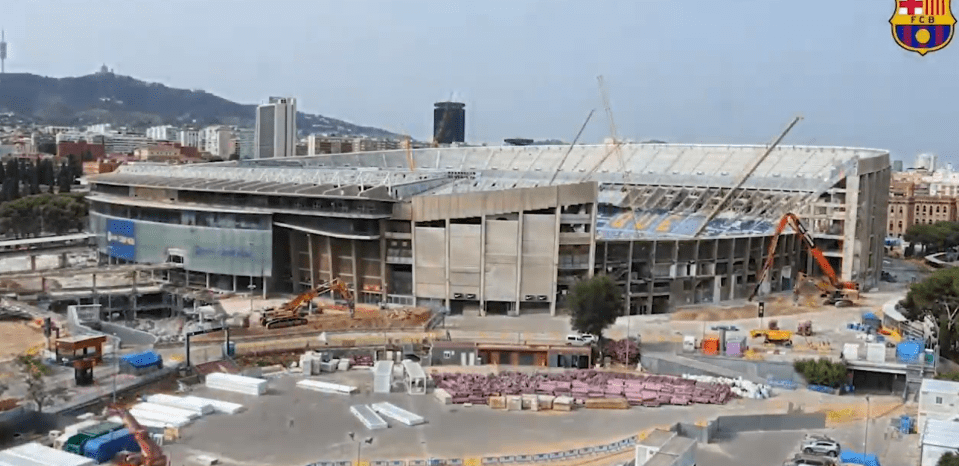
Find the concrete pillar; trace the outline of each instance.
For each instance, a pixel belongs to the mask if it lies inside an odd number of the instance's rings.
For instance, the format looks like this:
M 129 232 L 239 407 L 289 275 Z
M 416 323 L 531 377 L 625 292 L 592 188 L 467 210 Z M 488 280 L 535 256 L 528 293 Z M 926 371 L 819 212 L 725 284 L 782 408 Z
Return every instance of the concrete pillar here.
M 30 255 L 30 269 L 31 271 L 35 271 L 36 269 L 36 256 L 34 255 Z
M 62 252 L 59 256 L 59 268 L 66 268 L 68 264 L 67 259 L 67 254 Z
M 478 296 L 479 300 L 480 316 L 486 316 L 485 286 L 486 276 L 485 262 L 486 258 L 486 245 L 487 223 L 487 218 L 485 214 L 481 216 L 481 233 L 480 238 L 481 242 L 480 247 L 480 287 Z
M 237 292 L 237 277 L 236 275 L 232 275 L 233 293 Z
M 594 275 L 596 247 L 596 234 L 595 230 L 596 226 L 597 208 L 597 203 L 588 204 L 591 209 L 589 229 L 590 237 L 589 260 L 589 267 L 587 277 L 592 278 Z
M 511 314 L 512 315 L 516 316 L 520 315 L 520 305 L 523 298 L 521 285 L 523 264 L 523 254 L 524 220 L 524 211 L 520 210 L 518 213 L 518 237 L 516 255 L 517 253 L 515 295 L 516 296 L 515 307 Z
M 354 286 L 355 292 L 354 298 L 356 303 L 363 302 L 361 301 L 362 283 L 362 278 L 358 269 L 357 250 L 356 244 L 358 240 L 356 239 L 350 239 L 351 251 L 351 257 Z
M 857 228 L 860 184 L 860 176 L 856 175 L 852 175 L 846 177 L 846 195 L 845 199 L 846 211 L 846 216 L 843 228 L 843 241 L 841 270 L 840 272 L 842 281 L 851 281 L 855 268 L 859 243 Z
M 388 300 L 387 273 L 387 266 L 386 262 L 388 243 L 386 236 L 387 224 L 386 220 L 380 220 L 380 227 L 379 251 L 380 261 L 380 283 L 381 303 L 386 303 Z
M 625 313 L 628 317 L 630 315 L 631 297 L 631 280 L 633 265 L 634 241 L 630 240 L 629 242 L 628 255 L 627 272 L 625 288 L 626 288 L 625 309 Z
M 450 301 L 451 295 L 450 272 L 450 246 L 451 236 L 450 227 L 451 223 L 449 218 L 445 219 L 444 243 L 444 253 L 445 257 L 444 259 L 445 265 L 444 269 L 445 279 L 445 306 L 449 309 L 451 305 Z
M 308 255 L 309 259 L 310 280 L 311 288 L 316 288 L 316 277 L 314 264 L 315 260 L 313 252 L 313 234 L 307 234 Z
M 334 259 L 332 249 L 332 238 L 326 235 L 325 247 L 326 245 L 326 251 L 329 262 L 329 276 L 328 281 L 332 281 L 337 276 L 334 265 L 335 260 Z M 332 291 L 329 296 L 333 297 Z
M 416 226 L 415 222 L 411 221 L 411 252 L 413 260 L 413 264 L 411 268 L 412 290 L 413 297 L 412 302 L 413 307 L 417 305 L 417 274 L 416 270 L 417 246 L 417 241 Z
M 291 231 L 290 236 L 289 246 L 290 264 L 293 293 L 298 293 L 303 291 L 300 287 L 300 282 L 299 253 L 296 247 L 297 240 L 300 234 L 298 231 Z
M 552 261 L 552 279 L 550 301 L 550 315 L 555 317 L 557 309 L 557 296 L 559 265 L 559 238 L 561 226 L 561 207 L 557 206 L 554 210 L 555 221 L 554 232 L 554 247 Z
M 208 290 L 210 287 L 210 273 L 206 272 L 208 273 L 205 273 L 205 286 Z

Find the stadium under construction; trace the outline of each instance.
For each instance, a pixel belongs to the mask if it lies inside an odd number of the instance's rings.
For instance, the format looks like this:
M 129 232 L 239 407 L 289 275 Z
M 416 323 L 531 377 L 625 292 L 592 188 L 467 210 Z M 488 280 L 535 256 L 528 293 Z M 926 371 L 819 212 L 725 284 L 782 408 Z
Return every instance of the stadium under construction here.
M 461 147 L 353 153 L 189 165 L 128 164 L 113 173 L 91 176 L 90 219 L 101 256 L 111 263 L 181 263 L 183 278 L 195 286 L 241 291 L 299 292 L 337 277 L 354 285 L 359 303 L 446 304 L 455 313 L 555 313 L 574 281 L 598 273 L 606 273 L 621 285 L 629 313 L 662 313 L 679 306 L 746 298 L 754 288 L 778 221 L 787 211 L 798 214 L 843 280 L 857 282 L 865 291 L 879 283 L 891 169 L 887 150 L 834 147 L 696 145 L 664 144 L 609 144 L 568 146 Z M 789 290 L 799 271 L 816 273 L 815 264 L 789 230 L 778 242 L 774 266 L 767 275 L 768 291 Z

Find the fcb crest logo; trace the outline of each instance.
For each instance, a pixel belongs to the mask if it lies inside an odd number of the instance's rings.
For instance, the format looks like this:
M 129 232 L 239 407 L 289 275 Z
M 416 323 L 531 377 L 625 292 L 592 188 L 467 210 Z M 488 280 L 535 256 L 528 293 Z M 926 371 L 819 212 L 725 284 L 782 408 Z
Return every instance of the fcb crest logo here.
M 897 43 L 904 49 L 916 52 L 922 55 L 942 49 L 949 44 L 955 31 L 956 20 L 951 11 L 951 0 L 895 0 L 896 9 L 889 21 L 892 27 L 892 34 Z

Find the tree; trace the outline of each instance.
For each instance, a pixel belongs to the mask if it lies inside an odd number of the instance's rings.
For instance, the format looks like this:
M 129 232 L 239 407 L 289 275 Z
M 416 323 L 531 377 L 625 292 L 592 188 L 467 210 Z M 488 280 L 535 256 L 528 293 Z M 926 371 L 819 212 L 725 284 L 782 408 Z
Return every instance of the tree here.
M 843 384 L 847 379 L 847 368 L 845 364 L 834 362 L 827 358 L 821 358 L 817 360 L 811 359 L 802 359 L 794 362 L 794 367 L 806 380 L 810 384 L 821 385 L 833 388 L 837 388 Z
M 42 412 L 43 406 L 49 406 L 58 394 L 58 390 L 47 390 L 46 383 L 44 377 L 51 373 L 50 369 L 38 356 L 31 354 L 25 354 L 17 357 L 16 361 L 20 369 L 24 373 L 27 386 L 27 398 L 36 404 L 38 412 Z
M 938 270 L 922 281 L 912 285 L 905 298 L 900 304 L 904 308 L 906 317 L 914 321 L 920 321 L 928 317 L 932 318 L 937 324 L 939 329 L 938 335 L 941 354 L 945 356 L 955 356 L 957 352 L 956 344 L 959 339 L 959 326 L 957 326 L 957 317 L 959 317 L 959 268 L 947 268 Z
M 48 187 L 48 192 L 52 194 L 54 191 L 56 183 L 56 177 L 54 165 L 52 159 L 46 158 L 40 161 L 39 173 L 40 183 Z
M 73 184 L 80 178 L 83 176 L 83 167 L 81 158 L 78 156 L 70 155 L 68 159 L 68 165 L 70 169 L 70 183 Z
M 951 452 L 947 452 L 941 456 L 937 463 L 937 466 L 959 466 L 959 454 Z
M 52 142 L 45 142 L 38 144 L 37 149 L 38 152 L 52 155 L 56 155 L 57 151 L 57 147 L 56 143 Z
M 71 170 L 66 162 L 63 162 L 57 174 L 57 182 L 59 193 L 69 193 L 73 183 Z
M 598 275 L 591 278 L 577 282 L 570 291 L 568 298 L 568 304 L 572 313 L 571 320 L 571 327 L 578 332 L 591 334 L 601 337 L 604 330 L 615 322 L 622 309 L 622 298 L 620 289 L 607 275 Z
M 19 186 L 20 182 L 19 163 L 16 158 L 8 160 L 6 165 L 5 174 L 6 175 L 3 182 L 3 187 L 5 194 L 5 200 L 12 200 L 20 198 L 20 191 Z
M 955 222 L 937 222 L 933 224 L 916 224 L 909 227 L 903 237 L 904 240 L 910 243 L 917 243 L 922 245 L 925 253 L 933 253 L 959 246 L 959 223 Z

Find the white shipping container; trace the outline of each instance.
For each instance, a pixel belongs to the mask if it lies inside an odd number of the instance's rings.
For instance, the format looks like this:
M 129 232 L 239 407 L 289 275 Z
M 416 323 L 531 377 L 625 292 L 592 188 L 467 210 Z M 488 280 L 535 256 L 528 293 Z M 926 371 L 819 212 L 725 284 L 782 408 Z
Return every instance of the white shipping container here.
M 886 349 L 884 343 L 869 343 L 865 345 L 867 349 L 866 360 L 870 362 L 877 363 L 884 363 L 886 358 Z

